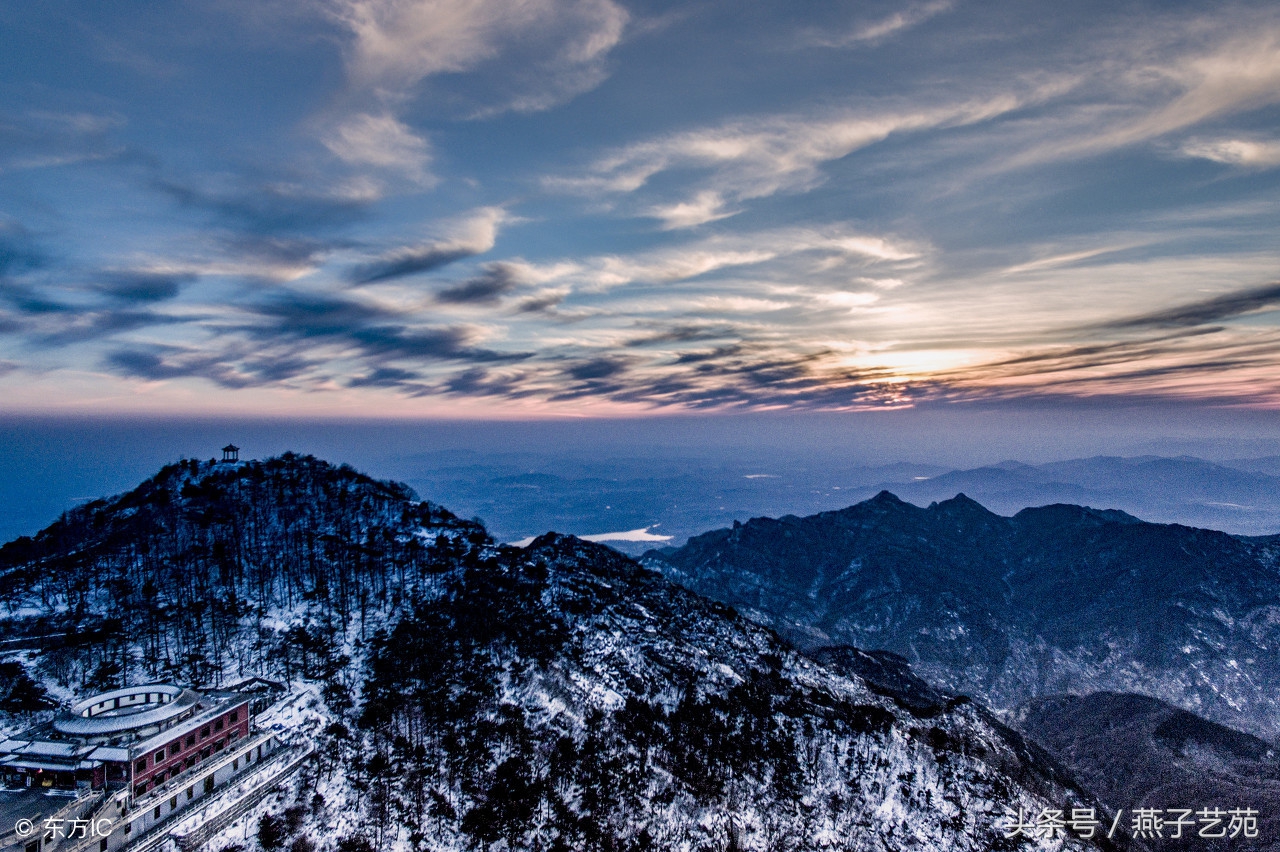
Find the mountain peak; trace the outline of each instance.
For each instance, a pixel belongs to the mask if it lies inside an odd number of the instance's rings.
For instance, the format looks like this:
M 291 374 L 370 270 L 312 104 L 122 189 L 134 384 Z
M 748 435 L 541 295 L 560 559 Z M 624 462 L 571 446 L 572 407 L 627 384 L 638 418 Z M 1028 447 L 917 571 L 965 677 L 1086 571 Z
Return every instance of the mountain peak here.
M 975 500 L 960 492 L 955 497 L 931 505 L 928 510 L 950 516 L 961 516 L 971 519 L 1001 518 L 1002 516 L 997 515 Z

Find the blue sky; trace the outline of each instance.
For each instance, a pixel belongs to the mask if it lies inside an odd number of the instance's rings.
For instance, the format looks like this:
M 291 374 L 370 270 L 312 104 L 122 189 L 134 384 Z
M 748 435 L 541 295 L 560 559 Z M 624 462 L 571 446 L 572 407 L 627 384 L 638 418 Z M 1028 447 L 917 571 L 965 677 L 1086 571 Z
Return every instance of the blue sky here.
M 1167 402 L 1271 408 L 1280 402 L 1280 12 L 1274 4 L 963 2 L 626 2 L 622 0 L 214 0 L 161 3 L 52 2 L 0 7 L 0 390 L 9 411 L 514 417 L 735 409 L 867 409 L 971 403 Z

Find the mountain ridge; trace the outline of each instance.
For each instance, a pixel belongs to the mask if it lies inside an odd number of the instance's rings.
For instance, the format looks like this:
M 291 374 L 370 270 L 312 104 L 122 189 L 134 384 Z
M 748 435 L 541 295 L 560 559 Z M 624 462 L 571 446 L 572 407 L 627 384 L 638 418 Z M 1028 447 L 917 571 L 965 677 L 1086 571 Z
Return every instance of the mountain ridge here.
M 804 645 L 846 644 L 901 653 L 929 681 L 1006 709 L 1036 695 L 1109 689 L 1157 694 L 1217 721 L 1254 731 L 1280 731 L 1280 673 L 1271 650 L 1280 646 L 1278 538 L 1253 538 L 1171 524 L 1151 524 L 1119 511 L 1060 504 L 1025 509 L 1010 517 L 995 514 L 963 494 L 921 509 L 885 490 L 868 501 L 803 518 L 755 519 L 693 537 L 682 547 L 648 552 L 642 562 L 703 593 L 738 607 Z

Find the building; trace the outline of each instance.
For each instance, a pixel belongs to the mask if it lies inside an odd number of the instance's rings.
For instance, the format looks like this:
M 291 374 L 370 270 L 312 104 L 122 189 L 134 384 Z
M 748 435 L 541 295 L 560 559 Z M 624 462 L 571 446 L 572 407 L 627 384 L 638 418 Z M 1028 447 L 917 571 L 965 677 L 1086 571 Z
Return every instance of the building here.
M 167 684 L 148 684 L 109 691 L 80 701 L 51 721 L 0 743 L 0 774 L 11 808 L 0 795 L 0 811 L 30 809 L 37 800 L 28 795 L 41 791 L 93 803 L 87 811 L 109 819 L 114 831 L 100 840 L 101 851 L 123 847 L 155 826 L 246 775 L 281 746 L 274 733 L 254 731 L 251 715 L 252 695 L 232 691 L 204 692 Z M 64 838 L 44 836 L 43 844 L 21 843 L 24 852 L 49 852 Z M 0 849 L 6 848 L 6 838 L 0 835 Z M 8 828 L 0 821 L 0 833 Z

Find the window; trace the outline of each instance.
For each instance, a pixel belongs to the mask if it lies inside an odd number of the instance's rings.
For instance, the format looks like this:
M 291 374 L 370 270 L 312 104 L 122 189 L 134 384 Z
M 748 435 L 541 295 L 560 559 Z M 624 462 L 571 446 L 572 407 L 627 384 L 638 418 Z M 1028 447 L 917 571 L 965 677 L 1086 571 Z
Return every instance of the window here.
M 161 806 L 157 805 L 154 809 L 153 814 L 153 818 L 159 820 L 161 813 Z
M 176 809 L 178 804 L 178 800 L 176 795 L 169 799 L 169 804 L 171 811 Z
M 138 760 L 135 765 L 135 772 L 142 772 L 146 770 L 147 766 L 147 761 L 145 756 Z
M 239 721 L 238 708 L 231 711 L 228 716 L 229 721 L 234 722 Z
M 218 719 L 214 726 L 214 731 L 222 731 L 224 727 L 224 719 Z
M 238 758 L 234 760 L 233 761 L 233 772 L 239 769 L 239 762 Z
M 208 759 L 212 752 L 212 748 L 207 747 L 200 752 L 201 759 Z
M 132 822 L 130 821 L 125 824 L 124 832 L 126 835 L 131 833 L 132 829 Z
M 107 838 L 103 838 L 99 844 L 99 852 L 107 852 L 108 842 Z
M 209 726 L 205 726 L 205 727 L 201 729 L 200 734 L 201 739 L 209 738 L 210 734 L 210 730 Z
M 212 792 L 214 788 L 214 779 L 212 775 L 204 778 L 204 792 L 207 794 Z
M 186 791 L 186 796 L 188 800 L 192 799 L 194 795 L 194 787 L 188 787 Z
M 154 761 L 157 765 L 162 762 L 165 758 L 165 751 L 162 747 L 156 754 L 154 758 Z
M 189 748 L 194 746 L 196 741 L 196 737 L 194 733 L 186 738 L 186 747 Z

